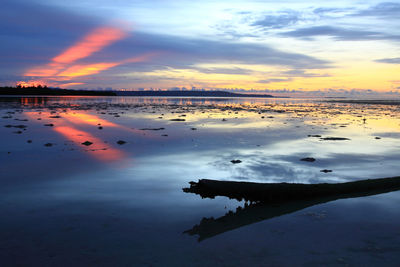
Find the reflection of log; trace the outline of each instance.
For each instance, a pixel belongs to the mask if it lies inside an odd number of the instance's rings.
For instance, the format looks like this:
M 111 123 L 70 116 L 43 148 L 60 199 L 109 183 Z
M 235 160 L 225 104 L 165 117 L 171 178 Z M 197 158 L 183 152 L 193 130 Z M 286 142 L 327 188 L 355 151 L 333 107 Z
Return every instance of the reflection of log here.
M 200 223 L 189 230 L 184 232 L 190 235 L 199 235 L 199 241 L 203 240 L 228 231 L 250 224 L 297 211 L 315 205 L 343 198 L 350 198 L 367 196 L 400 190 L 400 177 L 378 179 L 336 184 L 313 184 L 315 185 L 281 183 L 275 184 L 252 183 L 242 182 L 228 182 L 208 180 L 201 180 L 197 183 L 191 182 L 191 187 L 183 190 L 187 192 L 199 194 L 203 197 L 225 196 L 239 200 L 244 199 L 261 202 L 253 205 L 238 208 L 234 214 L 232 211 L 217 219 L 211 218 L 203 218 Z
M 314 205 L 326 202 L 325 198 L 324 200 L 308 201 L 287 202 L 283 204 L 271 204 L 267 205 L 262 203 L 254 204 L 243 207 L 238 207 L 235 212 L 230 211 L 223 216 L 216 219 L 212 218 L 203 218 L 198 225 L 193 226 L 193 228 L 184 232 L 190 235 L 197 235 L 199 236 L 198 240 L 199 242 L 205 239 L 248 225 L 258 222 L 298 211 Z
M 275 183 L 260 183 L 244 182 L 222 181 L 202 179 L 197 182 L 190 182 L 190 188 L 183 188 L 183 192 L 199 194 L 202 198 L 213 198 L 216 196 L 224 196 L 239 200 L 248 200 L 252 202 L 264 202 L 264 203 L 311 199 L 326 197 L 331 197 L 346 198 L 346 194 L 350 197 L 357 197 L 357 193 L 361 196 L 371 195 L 388 192 L 396 190 L 400 190 L 400 177 L 394 177 L 390 178 L 373 179 L 342 183 L 328 184 L 329 183 L 313 184 Z

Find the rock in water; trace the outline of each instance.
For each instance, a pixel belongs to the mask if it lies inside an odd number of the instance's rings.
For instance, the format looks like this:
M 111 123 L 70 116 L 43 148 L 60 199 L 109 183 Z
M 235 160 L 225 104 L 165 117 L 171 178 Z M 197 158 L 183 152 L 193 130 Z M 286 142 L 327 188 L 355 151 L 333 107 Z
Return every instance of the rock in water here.
M 315 162 L 317 160 L 315 158 L 309 157 L 305 157 L 307 158 L 302 158 L 301 161 L 311 162 Z
M 89 146 L 93 144 L 93 143 L 89 141 L 84 141 L 86 142 L 81 143 L 82 145 Z

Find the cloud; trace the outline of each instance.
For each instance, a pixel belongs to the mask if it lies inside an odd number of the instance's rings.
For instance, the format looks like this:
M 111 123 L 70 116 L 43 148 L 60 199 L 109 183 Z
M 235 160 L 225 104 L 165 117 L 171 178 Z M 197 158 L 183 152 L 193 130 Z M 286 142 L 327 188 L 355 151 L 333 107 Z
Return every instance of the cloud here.
M 298 13 L 293 11 L 289 12 L 289 11 L 285 12 L 285 13 L 277 15 L 267 15 L 251 24 L 251 26 L 259 26 L 263 28 L 270 29 L 278 29 L 293 25 L 297 23 L 300 19 L 300 17 Z
M 400 19 L 400 3 L 392 2 L 383 2 L 364 10 L 360 11 L 357 13 L 353 14 L 353 16 L 371 16 L 385 18 L 396 19 Z
M 1 41 L 0 46 L 0 72 L 3 76 L 14 75 L 22 70 L 41 64 L 47 63 L 49 59 L 60 53 L 60 49 L 70 46 L 71 42 L 80 38 L 84 33 L 89 31 L 100 24 L 99 20 L 88 16 L 81 16 L 59 9 L 42 5 L 37 3 L 26 3 L 19 1 L 10 1 L 6 0 L 2 2 L 0 10 L 1 23 L 0 32 Z
M 99 27 L 94 30 L 88 34 L 82 39 L 59 55 L 53 58 L 52 61 L 56 63 L 71 63 L 77 60 L 87 57 L 109 45 L 113 43 L 126 37 L 126 33 L 122 30 L 118 28 L 114 27 Z
M 266 84 L 271 83 L 283 82 L 287 82 L 292 81 L 292 78 L 270 78 L 272 79 L 258 80 L 257 83 L 262 83 Z
M 353 10 L 353 8 L 335 8 L 337 7 L 332 8 L 328 8 L 322 7 L 324 8 L 317 8 L 313 10 L 313 13 L 319 15 L 331 14 L 335 14 L 347 12 L 351 10 Z
M 131 34 L 110 28 L 102 21 L 97 18 L 80 15 L 63 10 L 38 4 L 19 2 L 14 2 L 6 0 L 0 11 L 2 18 L 0 53 L 0 77 L 2 81 L 11 79 L 20 80 L 25 74 L 34 79 L 38 77 L 54 76 L 59 77 L 63 74 L 71 79 L 67 81 L 60 78 L 59 82 L 74 84 L 85 82 L 86 78 L 71 80 L 80 74 L 89 75 L 94 75 L 102 71 L 102 77 L 96 76 L 96 82 L 102 83 L 104 79 L 115 79 L 110 83 L 116 83 L 116 80 L 130 84 L 128 77 L 123 77 L 123 73 L 148 72 L 169 69 L 192 69 L 205 73 L 250 74 L 249 70 L 234 68 L 198 68 L 198 64 L 245 64 L 277 66 L 282 66 L 292 69 L 317 69 L 330 67 L 330 62 L 300 53 L 289 53 L 264 44 L 218 39 L 193 38 L 145 32 L 138 30 Z M 143 55 L 153 55 L 144 60 L 134 62 L 129 60 Z M 276 20 L 277 25 L 285 20 L 284 16 Z M 38 66 L 47 66 L 47 68 L 38 68 Z
M 283 76 L 292 77 L 329 77 L 330 75 L 325 73 L 323 74 L 315 73 L 311 73 L 307 72 L 303 69 L 295 69 L 293 70 L 289 70 L 282 73 Z
M 400 57 L 396 58 L 388 58 L 378 59 L 374 61 L 380 63 L 396 64 L 400 64 Z
M 248 69 L 240 68 L 194 68 L 198 71 L 202 73 L 211 74 L 223 74 L 242 75 L 247 75 L 253 73 L 253 71 Z
M 136 32 L 134 36 L 128 40 L 125 40 L 113 48 L 123 54 L 128 50 L 134 50 L 139 52 L 150 51 L 161 51 L 165 52 L 165 56 L 156 60 L 162 65 L 166 64 L 171 67 L 176 68 L 185 68 L 194 66 L 195 64 L 206 63 L 235 63 L 252 64 L 288 66 L 296 68 L 314 69 L 315 68 L 325 68 L 329 66 L 329 62 L 298 53 L 289 53 L 275 49 L 266 45 L 220 40 L 197 39 L 165 35 Z
M 339 27 L 327 26 L 311 26 L 313 27 L 302 28 L 291 31 L 285 32 L 280 34 L 281 36 L 298 38 L 305 39 L 309 39 L 313 37 L 322 36 L 328 36 L 332 37 L 337 40 L 344 41 L 356 41 L 379 40 L 387 40 L 400 41 L 400 35 L 392 35 L 380 32 L 373 31 L 369 31 L 354 29 L 348 29 Z

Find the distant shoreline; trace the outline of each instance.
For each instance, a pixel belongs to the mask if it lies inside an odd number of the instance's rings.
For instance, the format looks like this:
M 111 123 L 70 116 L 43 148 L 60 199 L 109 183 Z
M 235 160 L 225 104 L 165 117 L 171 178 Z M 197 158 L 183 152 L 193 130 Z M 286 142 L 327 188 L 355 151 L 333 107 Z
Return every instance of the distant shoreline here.
M 373 105 L 371 104 L 378 105 L 400 105 L 400 100 L 379 100 L 375 99 L 367 100 L 345 99 L 347 100 L 330 100 L 325 102 L 333 103 L 352 104 L 358 104 Z
M 18 95 L 27 96 L 66 96 L 117 96 L 113 91 L 107 91 L 81 90 L 61 89 L 42 87 L 0 87 L 0 96 Z
M 0 96 L 18 95 L 29 96 L 123 96 L 146 97 L 154 97 L 158 96 L 165 97 L 239 97 L 262 98 L 274 98 L 274 96 L 267 94 L 251 94 L 235 93 L 223 91 L 108 91 L 86 90 L 59 89 L 55 88 L 39 87 L 20 87 L 22 88 L 14 87 L 0 87 Z
M 274 98 L 274 96 L 266 94 L 249 94 L 235 93 L 223 91 L 113 91 L 119 96 L 134 96 L 138 97 L 149 96 L 154 96 L 177 97 L 251 97 L 270 98 Z

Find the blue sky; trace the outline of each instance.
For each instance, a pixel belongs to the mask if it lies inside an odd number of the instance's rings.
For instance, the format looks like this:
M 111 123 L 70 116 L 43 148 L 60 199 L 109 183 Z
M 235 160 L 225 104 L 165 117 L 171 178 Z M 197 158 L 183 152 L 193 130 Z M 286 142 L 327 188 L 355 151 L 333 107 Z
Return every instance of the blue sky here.
M 0 32 L 2 39 L 0 46 L 0 80 L 1 84 L 30 83 L 38 82 L 56 86 L 74 88 L 108 88 L 121 89 L 191 87 L 211 89 L 226 88 L 311 91 L 320 90 L 354 90 L 397 91 L 400 87 L 400 2 L 364 1 L 291 1 L 204 1 L 102 1 L 16 1 L 4 0 L 1 5 L 0 13 L 2 17 Z M 74 57 L 74 61 L 56 62 L 56 58 L 79 49 L 90 49 L 87 53 Z M 93 48 L 93 42 L 100 42 Z M 108 34 L 117 34 L 108 38 Z

